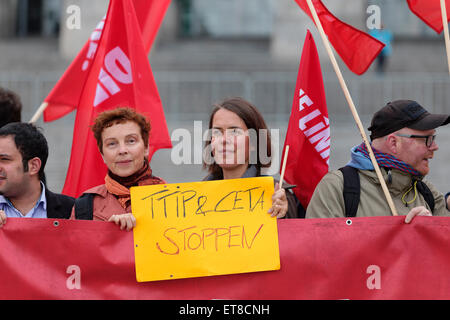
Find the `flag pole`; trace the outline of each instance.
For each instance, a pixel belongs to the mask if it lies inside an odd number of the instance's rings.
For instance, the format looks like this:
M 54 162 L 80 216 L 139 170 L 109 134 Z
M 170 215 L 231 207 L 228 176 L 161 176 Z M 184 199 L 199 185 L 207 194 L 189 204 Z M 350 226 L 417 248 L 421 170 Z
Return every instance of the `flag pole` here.
M 445 0 L 440 0 L 441 10 L 442 19 L 443 25 L 445 42 L 447 58 L 449 73 L 450 75 L 450 39 L 448 25 L 447 18 L 447 14 Z
M 47 102 L 43 102 L 33 116 L 29 122 L 30 123 L 35 123 L 39 118 L 47 107 L 48 105 L 48 103 Z
M 385 181 L 383 177 L 368 139 L 365 133 L 363 126 L 344 79 L 338 65 L 333 53 L 320 21 L 311 0 L 306 0 L 313 17 L 313 19 L 319 31 L 321 37 L 331 61 L 334 69 L 338 78 L 340 84 L 350 108 L 352 114 L 357 125 L 364 142 L 368 150 L 371 161 L 375 169 L 375 171 L 379 180 L 391 211 L 394 216 L 397 216 L 398 214 L 391 197 Z
M 285 151 L 283 159 L 282 169 L 281 172 L 279 185 L 279 189 L 283 188 L 282 187 L 285 171 L 287 159 L 288 154 L 289 150 L 289 145 L 286 145 Z

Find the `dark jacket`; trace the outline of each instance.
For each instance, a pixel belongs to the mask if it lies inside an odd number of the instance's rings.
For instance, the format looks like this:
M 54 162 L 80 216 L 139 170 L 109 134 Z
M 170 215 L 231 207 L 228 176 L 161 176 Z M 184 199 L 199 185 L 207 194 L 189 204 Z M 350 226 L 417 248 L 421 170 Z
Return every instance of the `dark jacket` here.
M 447 209 L 448 210 L 450 211 L 450 206 L 448 206 L 447 201 L 448 197 L 450 196 L 450 192 L 448 192 L 445 196 L 445 201 Z
M 69 219 L 71 212 L 75 199 L 72 197 L 60 194 L 54 193 L 48 190 L 46 186 L 45 193 L 47 204 L 47 218 L 62 219 Z
M 285 218 L 305 218 L 306 212 L 306 211 L 303 207 L 298 199 L 294 193 L 292 189 L 296 187 L 295 185 L 291 185 L 283 181 L 283 185 L 281 186 L 285 189 L 286 197 L 286 198 L 288 202 L 288 211 L 286 214 Z M 279 183 L 279 180 L 274 178 L 274 184 Z

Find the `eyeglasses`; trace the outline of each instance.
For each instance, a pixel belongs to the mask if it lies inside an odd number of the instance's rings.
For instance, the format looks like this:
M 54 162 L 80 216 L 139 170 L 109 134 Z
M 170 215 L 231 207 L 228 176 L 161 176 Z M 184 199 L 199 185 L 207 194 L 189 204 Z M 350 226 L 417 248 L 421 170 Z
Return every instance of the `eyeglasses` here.
M 400 134 L 396 134 L 396 136 L 404 137 L 409 138 L 422 138 L 426 139 L 425 141 L 425 145 L 429 148 L 432 146 L 434 141 L 435 141 L 436 137 L 436 135 L 430 135 L 426 136 L 422 135 L 412 135 Z
M 244 130 L 241 128 L 231 128 L 225 130 L 228 136 L 235 137 L 240 136 L 245 134 L 245 130 Z M 211 135 L 216 138 L 220 137 L 224 134 L 223 133 L 220 129 L 215 128 L 212 128 L 211 131 Z

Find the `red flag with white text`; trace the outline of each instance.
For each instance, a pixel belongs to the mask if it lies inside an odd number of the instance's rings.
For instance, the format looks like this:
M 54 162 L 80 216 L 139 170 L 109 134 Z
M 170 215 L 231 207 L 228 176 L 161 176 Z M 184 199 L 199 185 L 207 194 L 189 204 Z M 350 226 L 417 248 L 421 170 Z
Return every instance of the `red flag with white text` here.
M 311 0 L 314 6 L 323 28 L 331 44 L 350 70 L 356 74 L 361 75 L 369 68 L 371 64 L 381 51 L 385 45 L 381 42 L 368 34 L 357 29 L 352 26 L 341 21 L 334 16 L 323 4 L 320 0 Z M 304 12 L 312 19 L 312 15 L 307 4 L 306 0 L 295 0 Z
M 441 11 L 440 0 L 407 0 L 408 5 L 411 11 L 431 28 L 439 34 L 442 32 L 443 28 L 442 12 Z M 447 16 L 448 22 L 450 22 L 450 0 L 445 0 Z
M 308 31 L 305 40 L 299 67 L 292 108 L 287 132 L 283 150 L 283 159 L 285 149 L 289 144 L 289 151 L 287 159 L 284 178 L 289 183 L 295 185 L 294 191 L 302 206 L 306 209 L 317 184 L 328 171 L 329 167 L 330 145 L 330 130 L 325 92 L 319 58 L 312 34 Z
M 107 171 L 97 147 L 93 134 L 89 127 L 100 112 L 122 106 L 130 107 L 145 115 L 150 122 L 151 128 L 149 143 L 149 161 L 155 151 L 161 148 L 171 148 L 171 143 L 161 102 L 143 43 L 141 32 L 133 5 L 132 0 L 111 0 L 94 59 L 90 63 L 91 65 L 83 88 L 75 122 L 71 156 L 63 193 L 72 196 L 78 196 L 84 191 L 92 187 L 103 183 Z
M 75 110 L 78 106 L 85 81 L 88 75 L 99 44 L 99 40 L 104 26 L 105 18 L 103 18 L 98 24 L 87 42 L 45 99 L 44 100 L 48 105 L 44 112 L 44 121 L 48 122 L 56 120 Z M 148 54 L 153 43 L 166 11 L 170 3 L 170 0 L 134 0 L 133 2 L 141 30 L 145 49 Z

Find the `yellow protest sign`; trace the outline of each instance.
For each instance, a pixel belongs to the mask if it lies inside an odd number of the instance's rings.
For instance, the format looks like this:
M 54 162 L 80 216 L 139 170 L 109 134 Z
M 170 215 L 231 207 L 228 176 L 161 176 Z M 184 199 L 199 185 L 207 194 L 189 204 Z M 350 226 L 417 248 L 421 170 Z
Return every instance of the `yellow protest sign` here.
M 134 233 L 136 277 L 138 282 L 251 272 L 271 270 L 278 270 L 280 266 L 277 227 L 277 221 L 267 213 L 272 204 L 271 198 L 274 192 L 273 177 L 268 177 L 252 178 L 133 187 L 130 189 L 131 195 L 132 211 L 137 221 Z

